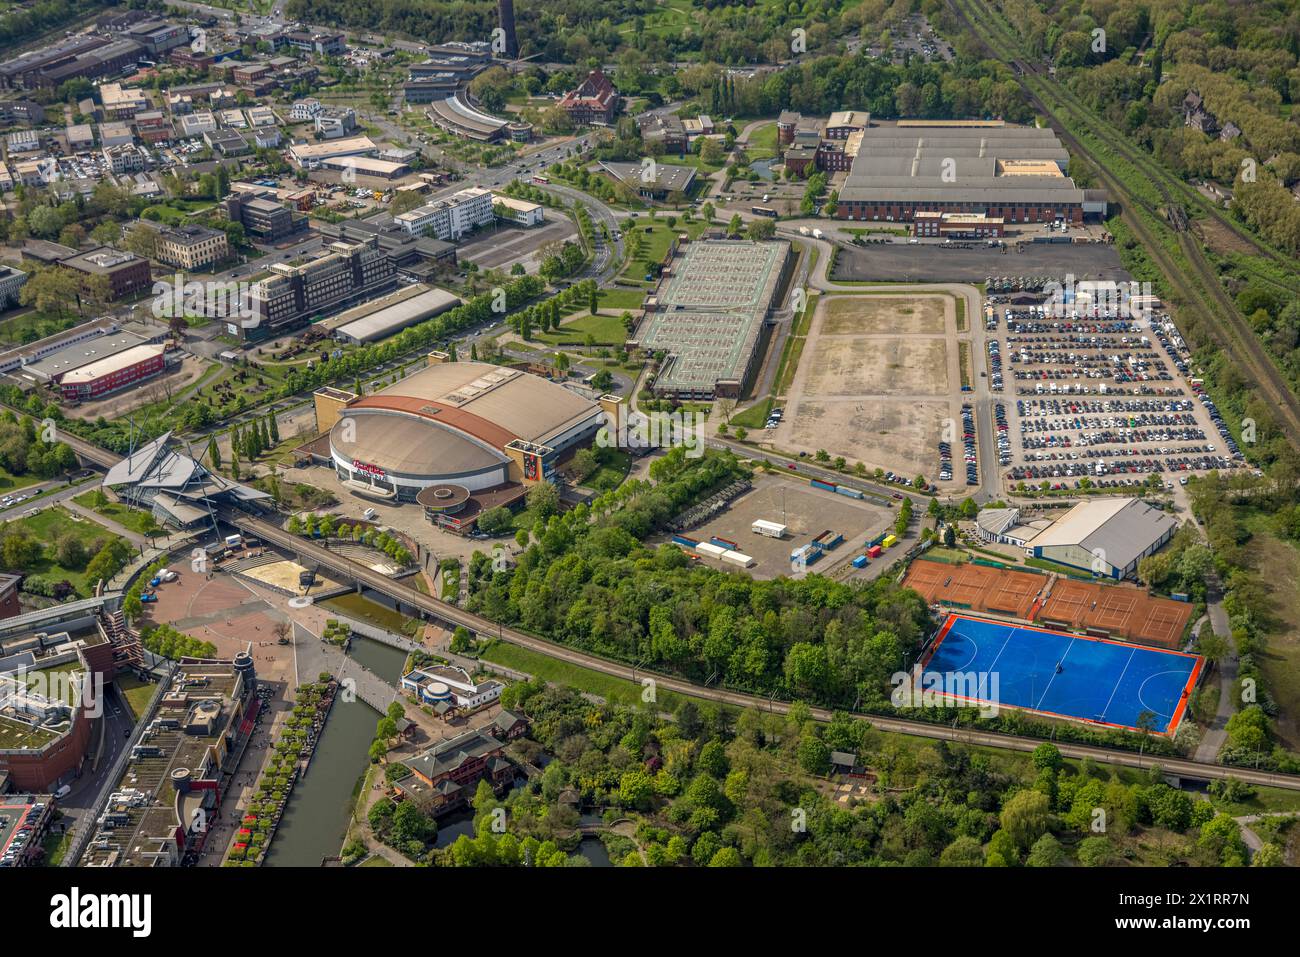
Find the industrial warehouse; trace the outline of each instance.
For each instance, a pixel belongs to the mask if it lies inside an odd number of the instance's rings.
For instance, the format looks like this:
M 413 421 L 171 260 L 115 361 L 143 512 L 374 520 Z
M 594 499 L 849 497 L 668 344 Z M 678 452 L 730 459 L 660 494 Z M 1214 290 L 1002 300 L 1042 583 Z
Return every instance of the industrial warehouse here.
M 838 199 L 836 218 L 861 221 L 910 222 L 920 213 L 976 215 L 1009 223 L 1049 223 L 1060 220 L 1079 225 L 1087 213 L 1105 214 L 1105 201 L 1092 202 L 1065 173 L 1070 157 L 1051 129 L 955 122 L 926 124 L 900 122 L 897 126 L 868 127 L 860 131 L 856 155 Z M 1000 232 L 1001 223 L 989 224 Z
M 631 346 L 667 354 L 652 388 L 656 395 L 683 399 L 740 398 L 748 388 L 759 362 L 764 333 L 776 305 L 780 302 L 792 263 L 789 243 L 715 240 L 678 244 L 677 254 L 664 272 L 657 289 L 647 300 L 644 315 Z
M 557 461 L 590 440 L 605 422 L 603 407 L 569 389 L 523 371 L 477 362 L 453 362 L 445 353 L 431 353 L 428 366 L 380 392 L 362 397 L 337 389 L 321 389 L 315 394 L 317 426 L 325 436 L 311 447 L 316 460 L 331 465 L 346 490 L 382 501 L 420 502 L 432 520 L 457 514 L 473 495 L 511 487 L 521 494 L 526 486 L 553 478 Z M 441 523 L 458 526 L 465 516 Z

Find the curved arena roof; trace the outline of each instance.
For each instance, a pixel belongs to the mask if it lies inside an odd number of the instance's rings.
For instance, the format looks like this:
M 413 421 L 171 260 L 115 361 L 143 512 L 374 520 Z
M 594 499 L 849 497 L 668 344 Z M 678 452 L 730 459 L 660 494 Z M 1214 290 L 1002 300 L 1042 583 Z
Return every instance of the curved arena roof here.
M 486 470 L 508 461 L 500 449 L 518 439 L 542 445 L 602 416 L 599 405 L 560 385 L 528 373 L 480 362 L 452 362 L 432 365 L 375 394 L 358 399 L 346 408 L 330 433 L 331 448 L 339 456 L 376 465 L 388 471 L 415 476 L 458 476 Z

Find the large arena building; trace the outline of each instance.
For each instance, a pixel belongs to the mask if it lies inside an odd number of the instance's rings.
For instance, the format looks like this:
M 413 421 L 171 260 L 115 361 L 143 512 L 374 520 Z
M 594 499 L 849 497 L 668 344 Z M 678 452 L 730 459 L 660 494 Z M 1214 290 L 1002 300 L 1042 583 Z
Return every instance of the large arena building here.
M 602 406 L 565 387 L 524 371 L 478 362 L 450 362 L 443 353 L 431 353 L 429 366 L 376 394 L 360 397 L 335 389 L 322 389 L 315 395 L 318 426 L 327 433 L 330 463 L 346 489 L 369 497 L 410 502 L 425 488 L 457 486 L 472 493 L 512 483 L 527 485 L 552 478 L 556 462 L 567 452 L 590 441 L 605 421 Z

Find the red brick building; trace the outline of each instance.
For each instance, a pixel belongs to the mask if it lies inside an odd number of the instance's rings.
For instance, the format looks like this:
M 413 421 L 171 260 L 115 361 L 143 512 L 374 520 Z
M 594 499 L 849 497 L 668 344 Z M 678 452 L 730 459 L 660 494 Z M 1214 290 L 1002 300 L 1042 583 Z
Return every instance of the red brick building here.
M 622 100 L 608 77 L 598 68 L 591 71 L 581 84 L 574 90 L 569 92 L 560 100 L 559 105 L 576 125 L 612 125 Z

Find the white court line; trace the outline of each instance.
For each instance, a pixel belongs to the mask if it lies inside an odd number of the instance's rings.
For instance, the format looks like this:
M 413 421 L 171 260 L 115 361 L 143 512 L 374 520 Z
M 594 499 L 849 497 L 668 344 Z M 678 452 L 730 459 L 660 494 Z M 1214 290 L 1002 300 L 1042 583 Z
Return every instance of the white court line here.
M 1105 716 L 1122 681 L 1136 653 L 1136 647 L 1131 652 L 1128 660 L 1116 683 L 1113 688 L 1112 693 L 1105 706 L 1099 716 L 1099 720 L 1104 721 Z
M 986 670 L 984 674 L 991 674 L 995 673 L 995 667 L 1002 654 L 1012 638 L 1020 630 L 1014 627 L 1008 634 L 998 654 Z
M 1054 670 L 1052 675 L 1037 703 L 1035 704 L 1034 709 L 1039 711 L 1042 702 L 1045 698 L 1057 674 L 1058 673 Z M 1058 662 L 1058 665 L 1062 663 L 1072 649 L 1077 640 L 1076 638 L 1072 638 L 1066 650 Z

